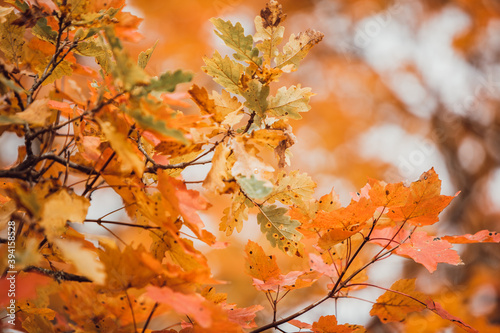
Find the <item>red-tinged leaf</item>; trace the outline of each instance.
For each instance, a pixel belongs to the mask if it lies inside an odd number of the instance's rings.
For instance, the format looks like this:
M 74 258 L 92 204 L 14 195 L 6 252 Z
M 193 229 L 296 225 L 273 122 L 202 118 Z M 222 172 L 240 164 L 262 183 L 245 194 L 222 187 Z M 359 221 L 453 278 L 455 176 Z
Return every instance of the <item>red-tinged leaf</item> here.
M 473 235 L 471 234 L 467 234 L 456 236 L 446 236 L 440 238 L 450 243 L 457 244 L 482 243 L 500 243 L 500 233 L 496 232 L 492 232 L 487 230 L 483 230 L 478 232 Z
M 205 328 L 210 327 L 212 322 L 211 311 L 203 304 L 208 301 L 199 294 L 186 294 L 174 291 L 166 286 L 162 288 L 150 285 L 146 287 L 146 295 L 154 301 L 170 306 L 174 311 L 180 314 L 191 316 L 200 326 Z
M 451 201 L 458 193 L 454 196 L 448 196 L 440 195 L 441 187 L 441 182 L 433 168 L 422 175 L 418 181 L 412 183 L 410 187 L 410 194 L 407 203 L 401 207 L 391 207 L 387 213 L 388 217 L 397 222 L 406 221 L 414 225 L 429 225 L 433 224 L 439 220 L 439 214 Z
M 0 279 L 0 306 L 3 308 L 8 305 L 12 297 L 8 297 L 9 293 L 10 286 L 12 281 L 15 281 L 16 286 L 15 291 L 16 300 L 18 301 L 24 299 L 31 299 L 35 297 L 37 288 L 47 285 L 47 284 L 53 280 L 49 277 L 34 273 L 25 273 L 23 272 L 16 275 L 8 274 L 7 276 Z M 14 279 L 10 278 L 14 276 Z
M 377 244 L 383 247 L 385 247 L 389 250 L 396 246 L 401 244 L 411 233 L 406 229 L 402 229 L 398 226 L 399 227 L 389 227 L 381 229 L 375 228 L 371 234 L 370 238 L 370 242 Z
M 310 260 L 309 259 L 311 269 L 330 277 L 335 277 L 337 276 L 337 272 L 333 264 L 326 264 L 321 256 L 310 252 L 309 256 Z
M 246 269 L 247 273 L 254 278 L 259 280 L 265 282 L 273 278 L 278 279 L 281 273 L 281 272 L 276 262 L 276 256 L 267 256 L 261 246 L 256 243 L 249 240 L 245 248 L 246 258 Z
M 71 117 L 75 116 L 75 108 L 71 107 L 69 103 L 51 100 L 48 101 L 48 106 L 52 109 L 56 110 L 61 111 L 61 115 L 67 117 Z
M 333 315 L 326 316 L 321 316 L 317 322 L 313 323 L 312 328 L 313 333 L 361 333 L 366 331 L 362 326 L 358 325 L 351 325 L 347 324 L 339 325 L 337 323 L 336 317 Z
M 249 307 L 243 308 L 238 308 L 233 304 L 227 304 L 225 303 L 220 305 L 227 311 L 228 320 L 239 325 L 243 328 L 251 328 L 257 326 L 255 322 L 256 312 L 260 311 L 264 309 L 264 307 L 260 305 L 254 305 Z
M 470 333 L 478 333 L 480 332 L 469 325 L 465 323 L 459 318 L 455 316 L 452 315 L 444 309 L 442 307 L 439 303 L 437 303 L 430 299 L 426 300 L 427 309 L 431 310 L 432 311 L 444 319 L 448 320 L 452 322 L 459 327 L 466 331 Z
M 451 249 L 452 245 L 448 242 L 428 235 L 425 231 L 416 231 L 410 238 L 409 242 L 402 244 L 395 252 L 399 255 L 405 255 L 410 257 L 416 262 L 420 263 L 426 267 L 431 273 L 435 271 L 438 263 L 446 263 L 456 265 L 463 264 L 457 252 Z
M 407 314 L 412 312 L 424 310 L 426 307 L 422 301 L 428 296 L 420 292 L 415 292 L 415 279 L 402 279 L 395 282 L 388 291 L 381 295 L 373 306 L 369 314 L 373 316 L 377 315 L 383 323 L 392 322 L 398 322 L 404 320 Z
M 298 320 L 293 319 L 289 321 L 288 322 L 288 323 L 294 326 L 299 328 L 300 329 L 311 329 L 312 327 L 312 325 L 307 323 L 302 322 Z
M 301 271 L 292 271 L 285 275 L 281 274 L 276 278 L 271 278 L 264 282 L 264 281 L 254 278 L 253 280 L 253 284 L 257 290 L 266 291 L 271 291 L 276 292 L 280 289 L 281 290 L 291 290 L 303 288 L 309 286 L 317 280 L 316 276 L 312 276 L 308 273 Z

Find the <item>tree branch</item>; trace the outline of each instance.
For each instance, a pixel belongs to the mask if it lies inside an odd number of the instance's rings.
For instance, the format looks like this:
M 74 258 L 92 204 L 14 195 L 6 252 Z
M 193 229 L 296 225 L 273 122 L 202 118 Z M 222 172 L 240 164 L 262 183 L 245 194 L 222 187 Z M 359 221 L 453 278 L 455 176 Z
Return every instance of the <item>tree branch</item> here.
M 28 266 L 22 271 L 29 272 L 33 272 L 48 276 L 54 278 L 57 282 L 64 281 L 89 282 L 94 282 L 86 277 L 69 273 L 62 271 L 55 271 L 35 266 Z

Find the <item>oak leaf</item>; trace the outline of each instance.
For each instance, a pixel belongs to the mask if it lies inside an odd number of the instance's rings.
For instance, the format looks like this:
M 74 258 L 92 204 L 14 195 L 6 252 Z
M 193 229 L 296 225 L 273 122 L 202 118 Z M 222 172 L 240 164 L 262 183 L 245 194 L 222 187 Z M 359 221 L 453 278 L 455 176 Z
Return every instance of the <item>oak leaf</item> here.
M 241 87 L 240 81 L 240 77 L 244 71 L 244 66 L 232 60 L 227 56 L 223 58 L 217 50 L 215 52 L 212 58 L 208 58 L 204 57 L 203 59 L 206 65 L 202 68 L 206 73 L 214 78 L 214 81 L 218 83 L 224 87 L 230 92 L 238 95 Z
M 260 225 L 261 230 L 272 245 L 279 248 L 286 253 L 290 255 L 302 256 L 303 249 L 303 245 L 300 241 L 302 235 L 296 228 L 301 225 L 299 221 L 293 220 L 285 214 L 289 211 L 285 208 L 280 208 L 275 205 L 269 206 L 259 206 L 260 211 L 257 216 L 257 220 Z
M 257 16 L 254 21 L 256 32 L 253 37 L 256 46 L 263 54 L 264 59 L 269 65 L 272 58 L 275 58 L 279 53 L 277 47 L 282 41 L 285 28 L 281 24 L 287 16 L 282 11 L 281 4 L 278 4 L 277 1 L 272 1 L 266 4 L 266 8 L 262 10 L 260 16 Z
M 301 174 L 296 170 L 287 174 L 286 172 L 280 172 L 274 185 L 274 189 L 267 200 L 267 202 L 272 203 L 277 200 L 286 205 L 295 205 L 300 207 L 304 207 L 306 202 L 312 199 L 312 197 L 316 184 L 306 173 Z
M 300 33 L 296 36 L 293 34 L 291 35 L 289 40 L 283 49 L 283 53 L 281 53 L 276 57 L 276 61 L 277 67 L 281 69 L 286 72 L 295 71 L 298 67 L 299 63 L 307 54 L 311 48 L 322 40 L 324 35 L 320 32 L 310 29 L 309 29 L 304 32 Z
M 282 87 L 278 90 L 275 96 L 270 97 L 268 107 L 268 111 L 277 117 L 286 117 L 292 119 L 301 119 L 302 117 L 298 112 L 305 112 L 309 111 L 311 107 L 309 104 L 310 97 L 314 95 L 311 91 L 311 88 L 303 88 L 299 85 L 295 86 L 291 86 L 290 88 Z
M 230 206 L 224 209 L 222 218 L 219 226 L 219 230 L 225 232 L 226 236 L 230 236 L 235 228 L 239 234 L 243 227 L 243 223 L 248 217 L 248 213 L 249 207 L 252 207 L 253 205 L 240 190 L 238 193 L 233 196 L 232 202 Z
M 212 158 L 212 166 L 204 181 L 203 180 L 203 185 L 207 190 L 218 193 L 223 190 L 226 186 L 224 180 L 228 179 L 227 157 L 229 156 L 230 150 L 225 143 L 220 143 L 215 149 L 214 154 Z

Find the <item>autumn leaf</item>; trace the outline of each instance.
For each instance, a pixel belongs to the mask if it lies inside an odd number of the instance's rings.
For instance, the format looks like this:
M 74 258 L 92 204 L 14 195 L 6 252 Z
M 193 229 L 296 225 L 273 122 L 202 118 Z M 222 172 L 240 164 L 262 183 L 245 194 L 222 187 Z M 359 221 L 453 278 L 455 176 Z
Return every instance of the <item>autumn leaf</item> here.
M 231 304 L 223 303 L 222 308 L 226 311 L 229 322 L 230 321 L 237 324 L 243 328 L 252 328 L 257 326 L 255 322 L 256 313 L 264 309 L 264 307 L 260 305 L 254 305 L 244 308 L 240 308 L 236 307 L 236 304 Z
M 238 21 L 234 26 L 229 20 L 225 21 L 219 18 L 212 18 L 211 21 L 218 31 L 215 31 L 216 35 L 222 39 L 226 45 L 237 51 L 233 56 L 236 60 L 253 62 L 258 64 L 258 49 L 253 47 L 253 39 L 251 35 L 244 36 L 244 30 L 241 24 Z
M 272 184 L 267 179 L 265 176 L 265 172 L 275 172 L 273 167 L 262 162 L 259 158 L 248 152 L 243 142 L 238 142 L 237 140 L 233 140 L 231 146 L 232 150 L 236 158 L 236 161 L 233 166 L 231 170 L 232 175 L 235 177 L 240 176 L 238 175 L 244 176 L 249 179 L 253 176 L 258 180 L 263 180 L 268 187 L 272 188 Z
M 242 192 L 246 194 L 249 197 L 253 199 L 260 200 L 266 198 L 273 190 L 272 183 L 270 186 L 270 182 L 266 180 L 259 180 L 253 175 L 249 178 L 244 176 L 235 178 Z
M 293 220 L 288 216 L 286 216 L 287 210 L 286 208 L 280 208 L 275 205 L 263 206 L 259 207 L 260 212 L 257 216 L 257 220 L 260 225 L 261 230 L 272 245 L 279 248 L 286 253 L 290 255 L 302 256 L 302 251 L 303 244 L 299 242 L 303 235 L 296 229 L 300 225 L 300 221 Z
M 461 328 L 467 332 L 472 333 L 478 333 L 479 331 L 470 326 L 465 323 L 459 318 L 450 314 L 445 309 L 444 310 L 440 304 L 435 302 L 428 298 L 426 301 L 427 310 L 428 309 L 435 313 L 444 319 L 448 320 L 452 322 L 456 325 Z
M 300 85 L 296 86 L 291 86 L 290 88 L 282 87 L 278 90 L 275 96 L 270 97 L 269 101 L 268 110 L 274 115 L 278 117 L 286 117 L 292 119 L 301 119 L 302 117 L 298 112 L 307 112 L 311 108 L 309 104 L 310 97 L 314 95 L 311 91 L 311 88 L 303 88 Z
M 287 16 L 283 13 L 281 4 L 273 0 L 266 4 L 266 8 L 262 10 L 260 15 L 256 17 L 254 21 L 256 32 L 253 37 L 253 39 L 257 47 L 263 54 L 264 59 L 269 65 L 272 58 L 276 57 L 279 53 L 277 47 L 282 41 L 285 28 L 281 24 Z
M 362 326 L 358 325 L 350 325 L 348 324 L 338 325 L 336 317 L 333 315 L 329 315 L 327 316 L 321 316 L 318 321 L 312 324 L 312 331 L 315 333 L 363 333 L 367 331 Z
M 286 172 L 280 172 L 276 181 L 272 192 L 266 202 L 272 203 L 276 200 L 286 205 L 296 205 L 300 207 L 304 207 L 306 202 L 312 199 L 312 197 L 316 184 L 306 173 L 301 174 L 296 170 L 287 174 Z
M 410 185 L 410 194 L 407 203 L 403 206 L 390 208 L 387 214 L 393 221 L 407 221 L 413 225 L 429 225 L 433 224 L 439 220 L 438 214 L 445 208 L 458 193 L 454 196 L 448 196 L 440 195 L 441 187 L 441 182 L 433 168 L 422 175 L 418 181 L 414 182 Z
M 241 89 L 241 95 L 246 99 L 245 106 L 254 111 L 260 118 L 264 118 L 268 105 L 267 97 L 269 96 L 270 89 L 268 85 L 263 84 L 257 79 L 252 79 L 245 83 L 245 84 Z
M 188 294 L 177 292 L 168 287 L 158 287 L 150 285 L 146 287 L 146 295 L 154 301 L 170 306 L 173 310 L 180 314 L 191 316 L 201 327 L 207 328 L 211 326 L 212 321 L 211 314 L 207 307 L 203 305 L 206 301 L 201 295 L 192 293 Z
M 369 192 L 369 196 L 371 200 L 375 206 L 392 207 L 397 207 L 404 206 L 407 202 L 410 195 L 410 188 L 404 185 L 402 182 L 393 184 L 393 183 L 388 184 L 378 181 L 370 179 L 369 181 L 370 187 Z
M 450 243 L 457 244 L 483 243 L 500 243 L 500 234 L 497 232 L 492 232 L 487 230 L 483 230 L 473 234 L 468 234 L 456 236 L 444 236 L 439 238 Z
M 256 278 L 253 279 L 253 284 L 257 290 L 264 291 L 268 291 L 277 292 L 280 290 L 292 290 L 299 289 L 311 286 L 317 279 L 317 275 L 312 274 L 301 271 L 292 271 L 286 274 L 280 274 L 277 278 L 273 277 L 265 281 L 260 280 Z
M 141 69 L 145 69 L 145 68 L 147 65 L 158 43 L 158 41 L 156 41 L 154 45 L 150 48 L 140 53 L 138 59 L 138 65 Z
M 305 323 L 295 319 L 293 319 L 287 322 L 288 323 L 294 326 L 299 328 L 300 329 L 311 329 L 312 327 L 312 325 L 307 323 Z
M 417 231 L 411 235 L 409 242 L 407 242 L 398 247 L 395 252 L 400 255 L 408 256 L 416 262 L 420 263 L 426 267 L 431 273 L 435 271 L 439 262 L 457 265 L 463 264 L 457 252 L 451 249 L 452 245 L 445 240 L 440 240 L 428 235 L 426 231 Z
M 82 243 L 57 239 L 54 242 L 56 246 L 60 249 L 65 259 L 74 265 L 79 273 L 87 277 L 97 284 L 103 285 L 107 277 L 106 276 L 104 264 L 96 259 L 97 255 L 94 251 L 83 248 Z
M 371 317 L 377 315 L 383 323 L 392 322 L 398 322 L 404 320 L 407 314 L 412 312 L 425 310 L 426 306 L 424 302 L 427 296 L 420 292 L 415 292 L 415 279 L 402 279 L 395 282 L 388 291 L 381 295 L 373 306 L 370 312 Z
M 249 240 L 245 248 L 246 258 L 246 271 L 250 276 L 254 278 L 265 282 L 272 278 L 278 278 L 281 272 L 276 262 L 276 257 L 271 255 L 272 256 L 267 256 L 261 246 L 254 242 Z
M 219 226 L 219 230 L 225 232 L 226 236 L 230 236 L 235 228 L 239 234 L 243 227 L 243 223 L 248 217 L 248 213 L 249 207 L 253 207 L 253 205 L 241 191 L 233 196 L 232 202 L 230 206 L 224 209 L 222 218 Z
M 48 103 L 48 99 L 38 99 L 28 106 L 28 108 L 22 112 L 16 114 L 15 117 L 22 120 L 31 125 L 36 126 L 43 126 L 47 124 L 49 120 L 53 113 L 49 108 Z
M 309 29 L 304 32 L 300 33 L 296 36 L 293 33 L 290 37 L 289 42 L 285 45 L 283 49 L 283 53 L 281 53 L 276 57 L 276 61 L 277 67 L 282 69 L 284 72 L 295 71 L 298 67 L 299 63 L 307 54 L 311 48 L 322 40 L 324 35 L 320 32 L 310 29 Z
M 208 190 L 214 192 L 219 192 L 226 187 L 224 180 L 227 180 L 228 169 L 227 166 L 227 158 L 230 154 L 230 150 L 224 143 L 220 143 L 215 149 L 214 154 L 212 160 L 212 166 L 204 181 L 203 182 L 203 186 Z
M 7 15 L 2 16 L 2 23 L 0 23 L 0 49 L 8 60 L 15 63 L 22 54 L 22 50 L 24 42 L 24 38 L 23 37 L 25 29 L 24 25 L 15 25 L 11 23 L 17 19 L 17 16 L 14 12 L 10 11 Z
M 240 81 L 240 77 L 244 71 L 244 66 L 239 63 L 235 62 L 226 56 L 223 59 L 217 50 L 215 52 L 212 58 L 208 58 L 204 57 L 203 59 L 206 65 L 206 66 L 202 68 L 206 73 L 214 78 L 214 81 L 225 87 L 228 91 L 232 93 L 239 94 L 239 90 L 241 86 Z

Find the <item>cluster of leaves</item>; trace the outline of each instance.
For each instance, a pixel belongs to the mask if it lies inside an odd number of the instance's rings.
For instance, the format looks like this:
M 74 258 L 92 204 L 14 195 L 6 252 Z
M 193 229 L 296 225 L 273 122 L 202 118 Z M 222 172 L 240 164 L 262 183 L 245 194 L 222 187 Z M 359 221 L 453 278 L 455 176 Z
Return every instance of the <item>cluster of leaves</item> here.
M 171 108 L 184 103 L 171 94 L 179 84 L 191 81 L 192 74 L 179 70 L 152 77 L 145 69 L 155 47 L 142 52 L 136 62 L 125 52 L 121 41 L 136 41 L 139 36 L 136 29 L 140 19 L 123 11 L 124 1 L 74 0 L 33 3 L 14 0 L 0 10 L 0 50 L 3 54 L 0 69 L 1 106 L 0 111 L 0 133 L 11 132 L 25 139 L 14 164 L 0 171 L 0 227 L 5 230 L 9 221 L 16 221 L 16 261 L 12 265 L 5 256 L 0 259 L 2 273 L 17 271 L 17 285 L 28 285 L 18 297 L 15 327 L 30 332 L 147 332 L 153 318 L 166 314 L 185 315 L 188 321 L 178 320 L 160 332 L 239 332 L 252 328 L 256 333 L 288 323 L 317 332 L 363 332 L 360 325 L 339 325 L 334 315 L 323 316 L 311 325 L 294 319 L 329 299 L 349 298 L 349 291 L 369 286 L 366 268 L 394 254 L 410 258 L 434 272 L 438 263 L 462 264 L 452 243 L 500 242 L 500 235 L 483 230 L 475 235 L 436 237 L 421 228 L 438 222 L 438 215 L 454 198 L 440 194 L 441 183 L 433 169 L 423 174 L 419 180 L 409 185 L 372 180 L 343 208 L 334 192 L 314 199 L 315 182 L 304 173 L 283 170 L 290 162 L 289 148 L 296 142 L 289 122 L 310 109 L 311 89 L 298 86 L 270 88 L 282 75 L 295 71 L 310 50 L 324 35 L 311 29 L 290 37 L 282 48 L 285 15 L 277 1 L 270 1 L 255 20 L 255 35 L 245 35 L 242 24 L 213 18 L 216 34 L 235 52 L 231 58 L 216 51 L 202 69 L 223 87 L 220 93 L 193 85 L 188 92 L 201 114 L 188 116 Z M 188 188 L 181 172 L 192 166 L 211 163 L 210 171 L 202 182 L 205 192 L 232 197 L 218 228 L 227 235 L 241 230 L 250 213 L 255 212 L 261 230 L 271 244 L 287 255 L 303 258 L 304 270 L 282 273 L 274 255 L 267 255 L 261 246 L 249 240 L 245 249 L 248 273 L 253 279 L 253 286 L 267 296 L 274 315 L 270 323 L 257 327 L 254 318 L 263 305 L 239 308 L 211 286 L 221 283 L 213 277 L 205 256 L 188 237 L 217 249 L 226 246 L 207 230 L 198 213 L 211 205 L 200 192 Z M 415 288 L 415 280 L 398 280 L 375 303 L 370 313 L 384 322 L 402 321 L 409 313 L 427 309 L 470 332 L 476 331 Z M 278 319 L 278 303 L 293 290 L 309 287 L 321 279 L 328 281 L 326 296 L 298 312 Z M 130 222 L 106 220 L 112 211 L 98 219 L 86 218 L 94 192 L 110 187 L 121 197 Z M 148 231 L 152 246 L 127 244 L 106 225 L 119 225 Z M 93 224 L 106 228 L 114 239 L 76 231 L 73 224 Z M 87 56 L 95 59 L 97 66 L 85 65 Z M 7 305 L 7 293 L 1 293 L 0 302 Z

